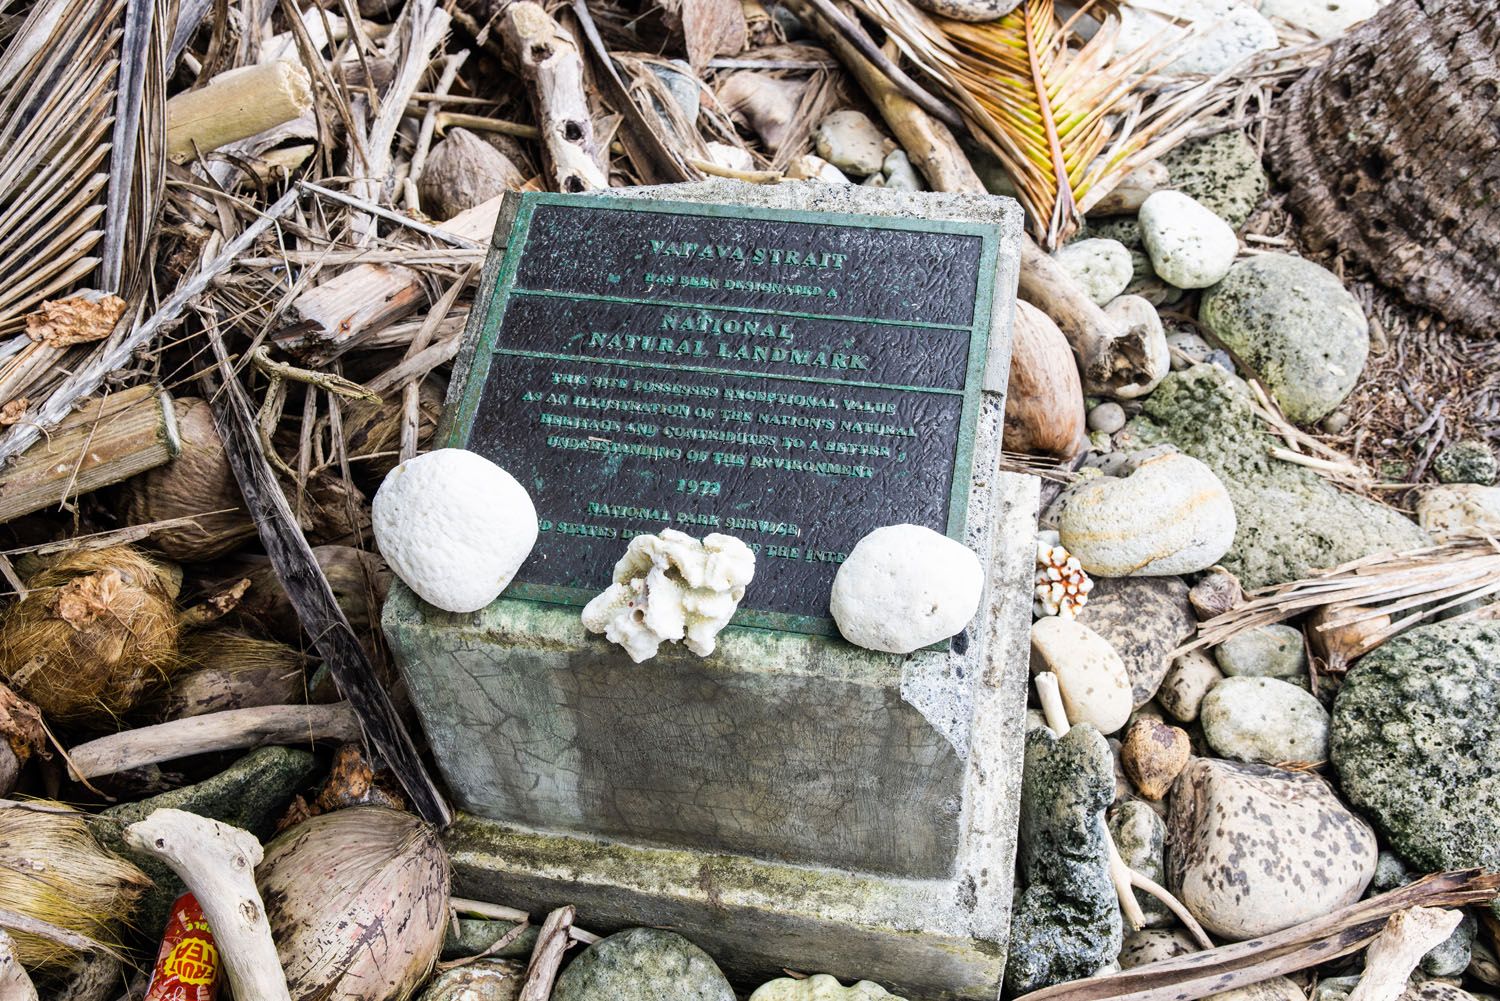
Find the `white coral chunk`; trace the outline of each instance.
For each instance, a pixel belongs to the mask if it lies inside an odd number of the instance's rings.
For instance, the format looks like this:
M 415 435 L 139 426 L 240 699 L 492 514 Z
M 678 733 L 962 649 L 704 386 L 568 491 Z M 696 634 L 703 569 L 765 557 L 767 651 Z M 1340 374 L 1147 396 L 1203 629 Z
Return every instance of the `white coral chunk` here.
M 742 540 L 715 532 L 700 541 L 678 531 L 666 528 L 657 535 L 635 536 L 614 569 L 612 585 L 586 605 L 581 616 L 586 628 L 622 646 L 635 663 L 643 662 L 656 654 L 662 642 L 681 641 L 696 654 L 707 657 L 715 648 L 717 634 L 728 624 L 754 574 L 755 555 Z

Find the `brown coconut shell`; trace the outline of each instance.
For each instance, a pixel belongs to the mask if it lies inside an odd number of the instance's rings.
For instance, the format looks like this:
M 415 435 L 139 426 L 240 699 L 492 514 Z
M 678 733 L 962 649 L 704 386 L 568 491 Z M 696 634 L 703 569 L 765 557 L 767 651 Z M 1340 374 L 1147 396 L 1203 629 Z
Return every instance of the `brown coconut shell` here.
M 196 398 L 178 398 L 173 402 L 182 449 L 176 460 L 129 480 L 124 487 L 125 513 L 131 525 L 191 517 L 196 523 L 153 533 L 152 543 L 171 559 L 199 563 L 225 554 L 257 534 L 256 525 L 246 510 L 207 402 Z M 228 513 L 206 514 L 232 508 Z
M 137 867 L 100 847 L 90 832 L 83 813 L 55 812 L 61 805 L 37 803 L 44 810 L 21 807 L 0 810 L 0 908 L 38 919 L 112 947 L 118 947 L 120 927 L 130 920 L 136 900 L 152 881 Z M 21 964 L 33 972 L 62 972 L 80 956 L 76 951 L 49 938 L 9 928 L 13 949 Z
M 34 703 L 51 722 L 93 728 L 108 727 L 137 704 L 149 690 L 166 682 L 178 666 L 178 613 L 173 600 L 176 582 L 172 573 L 131 546 L 118 546 L 100 550 L 70 552 L 27 578 L 27 596 L 9 607 L 0 621 L 0 671 L 18 694 Z
M 263 862 L 256 868 L 256 878 L 293 1001 L 364 1001 L 409 998 L 426 978 L 440 954 L 448 922 L 451 869 L 435 830 L 411 814 L 376 806 L 358 806 L 308 819 L 275 838 L 266 848 Z
M 354 400 L 343 404 L 342 423 L 346 451 L 356 474 L 364 485 L 377 487 L 386 474 L 399 463 L 400 436 L 403 411 L 402 394 L 398 391 L 376 403 Z M 440 419 L 443 405 L 443 389 L 438 380 L 428 378 L 420 384 L 418 394 L 418 451 L 427 449 Z
M 185 718 L 224 710 L 301 703 L 306 697 L 306 669 L 313 659 L 285 644 L 257 638 L 233 629 L 212 629 L 189 634 L 182 641 L 180 651 L 183 667 L 163 697 L 166 718 Z
M 314 557 L 328 580 L 336 600 L 358 635 L 378 627 L 380 610 L 390 586 L 391 572 L 378 555 L 346 546 L 329 545 L 313 547 Z M 250 579 L 251 585 L 232 614 L 241 622 L 268 635 L 295 645 L 303 640 L 300 622 L 291 602 L 268 560 L 259 558 L 238 563 L 232 568 L 233 577 Z

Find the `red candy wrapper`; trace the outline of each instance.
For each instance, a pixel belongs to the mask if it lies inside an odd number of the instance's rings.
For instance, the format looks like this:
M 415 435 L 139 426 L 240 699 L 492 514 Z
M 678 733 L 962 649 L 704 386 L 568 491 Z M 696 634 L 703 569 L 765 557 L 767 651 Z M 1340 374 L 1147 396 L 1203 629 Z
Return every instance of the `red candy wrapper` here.
M 220 960 L 213 936 L 199 904 L 191 893 L 185 893 L 174 902 L 158 954 L 153 974 L 143 1001 L 216 1001 L 220 976 Z

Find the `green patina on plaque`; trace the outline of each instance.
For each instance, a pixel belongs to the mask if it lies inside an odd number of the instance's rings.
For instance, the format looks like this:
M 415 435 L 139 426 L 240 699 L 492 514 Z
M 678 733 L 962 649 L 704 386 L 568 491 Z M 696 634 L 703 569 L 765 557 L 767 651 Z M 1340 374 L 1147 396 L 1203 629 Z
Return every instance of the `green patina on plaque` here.
M 757 553 L 757 573 L 734 624 L 819 633 L 835 633 L 826 609 L 832 577 L 854 542 L 877 526 L 912 521 L 964 540 L 975 427 L 986 360 L 999 236 L 996 227 L 975 223 L 533 193 L 519 197 L 503 251 L 470 321 L 471 358 L 445 444 L 482 453 L 510 471 L 533 495 L 542 529 L 535 549 L 506 596 L 581 606 L 605 587 L 630 537 L 671 527 L 699 537 L 718 531 L 744 539 Z

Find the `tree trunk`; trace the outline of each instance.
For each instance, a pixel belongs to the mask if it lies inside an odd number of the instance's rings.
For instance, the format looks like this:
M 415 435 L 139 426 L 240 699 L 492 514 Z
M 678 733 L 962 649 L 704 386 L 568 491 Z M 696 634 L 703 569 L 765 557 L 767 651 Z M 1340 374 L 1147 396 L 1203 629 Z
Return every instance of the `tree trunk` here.
M 1303 235 L 1315 249 L 1336 249 L 1363 265 L 1413 303 L 1436 311 L 1467 332 L 1493 334 L 1500 307 L 1500 26 L 1492 0 L 1396 0 L 1334 45 L 1330 58 L 1289 88 L 1270 135 L 1271 164 L 1291 190 L 1291 206 L 1304 222 Z

